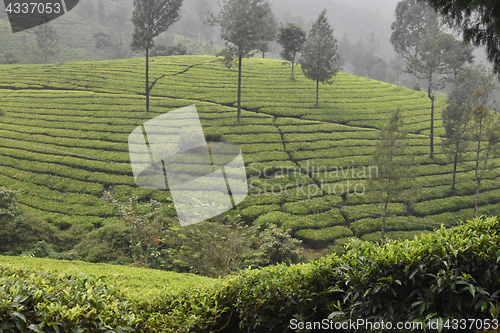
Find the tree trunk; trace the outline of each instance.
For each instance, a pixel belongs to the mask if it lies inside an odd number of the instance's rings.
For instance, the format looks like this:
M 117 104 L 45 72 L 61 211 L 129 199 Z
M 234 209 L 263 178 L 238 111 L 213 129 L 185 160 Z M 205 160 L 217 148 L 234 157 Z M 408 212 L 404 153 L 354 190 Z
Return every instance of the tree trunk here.
M 150 103 L 149 96 L 150 91 L 149 82 L 149 49 L 150 48 L 146 47 L 146 112 L 149 112 Z
M 241 91 L 242 71 L 242 57 L 240 54 L 239 58 L 238 71 L 238 88 L 237 107 L 237 122 L 240 123 L 241 119 Z
M 428 96 L 431 101 L 431 116 L 430 137 L 430 152 L 429 156 L 432 160 L 434 157 L 434 112 L 435 100 L 435 96 L 432 95 L 432 74 L 431 72 L 429 79 L 429 83 Z
M 382 215 L 381 235 L 382 244 L 384 241 L 385 243 L 385 238 L 386 222 L 386 218 L 388 205 L 389 199 L 389 195 L 387 192 L 387 196 L 386 199 L 384 203 Z
M 477 218 L 478 216 L 478 209 L 479 203 L 480 189 L 481 181 L 480 179 L 476 179 L 477 183 L 476 186 L 476 192 L 474 206 L 474 217 Z
M 295 57 L 296 56 L 294 53 L 292 61 L 292 79 L 294 79 L 294 71 Z
M 265 52 L 263 50 L 262 55 L 263 60 L 265 57 Z
M 451 189 L 453 190 L 455 189 L 456 181 L 456 177 L 458 158 L 458 154 L 459 144 L 457 141 L 455 145 L 454 160 L 454 164 L 453 169 L 452 180 Z
M 318 107 L 319 105 L 319 80 L 316 80 L 316 102 L 315 106 Z
M 477 218 L 479 201 L 481 178 L 479 174 L 479 164 L 481 147 L 482 125 L 482 120 L 479 125 L 479 131 L 477 149 L 476 154 L 475 169 L 476 189 L 476 193 L 474 205 L 474 217 Z

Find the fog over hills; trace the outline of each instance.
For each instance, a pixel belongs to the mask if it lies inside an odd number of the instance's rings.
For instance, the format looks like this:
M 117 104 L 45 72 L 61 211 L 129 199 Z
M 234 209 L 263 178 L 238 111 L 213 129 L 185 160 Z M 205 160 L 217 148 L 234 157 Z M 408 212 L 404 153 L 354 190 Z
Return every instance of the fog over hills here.
M 308 1 L 302 0 L 271 0 L 275 13 L 284 24 L 288 17 L 298 18 L 301 17 L 307 31 L 323 9 L 327 9 L 328 16 L 334 30 L 336 38 L 340 40 L 345 34 L 353 45 L 360 40 L 366 40 L 372 32 L 380 42 L 380 56 L 386 58 L 390 58 L 394 55 L 392 46 L 389 41 L 391 31 L 390 26 L 394 19 L 394 13 L 398 0 L 384 0 L 380 1 L 362 0 L 312 0 Z

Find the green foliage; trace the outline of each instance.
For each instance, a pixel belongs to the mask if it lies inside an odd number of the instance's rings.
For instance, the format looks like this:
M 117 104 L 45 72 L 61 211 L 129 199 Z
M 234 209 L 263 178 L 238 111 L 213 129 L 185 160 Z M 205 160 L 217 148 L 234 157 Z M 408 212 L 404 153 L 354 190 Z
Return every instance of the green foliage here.
M 304 229 L 300 230 L 296 233 L 296 237 L 304 241 L 304 243 L 310 246 L 315 248 L 319 248 L 324 247 L 333 243 L 336 239 L 348 237 L 353 236 L 353 232 L 348 228 L 344 226 L 335 226 L 322 229 Z
M 258 235 L 258 242 L 260 245 L 258 249 L 258 253 L 256 259 L 256 263 L 260 266 L 264 266 L 278 264 L 282 263 L 291 264 L 297 263 L 299 261 L 302 251 L 296 248 L 301 243 L 300 241 L 291 237 L 290 231 L 272 224 L 270 224 L 265 230 Z
M 252 52 L 258 50 L 262 42 L 268 41 L 272 40 L 274 36 L 267 36 L 268 30 L 275 30 L 275 20 L 268 0 L 252 0 L 248 1 L 236 0 L 224 0 L 221 4 L 221 12 L 216 16 L 212 15 L 211 19 L 213 23 L 221 24 L 222 32 L 221 37 L 228 43 L 229 49 L 233 55 L 239 58 L 250 56 Z
M 241 212 L 241 217 L 246 223 L 252 222 L 259 217 L 259 216 L 271 211 L 278 211 L 280 210 L 280 206 L 276 204 L 272 205 L 262 205 L 264 206 L 258 205 L 251 206 L 244 208 Z
M 299 61 L 305 76 L 310 79 L 316 81 L 317 85 L 316 90 L 316 108 L 319 104 L 318 97 L 318 89 L 319 82 L 324 83 L 332 83 L 331 80 L 341 68 L 341 64 L 342 60 L 337 52 L 337 41 L 333 36 L 333 31 L 326 17 L 326 11 L 325 9 L 314 23 L 302 51 L 302 57 Z
M 154 49 L 152 50 L 151 55 L 152 57 L 159 56 L 183 55 L 189 54 L 187 48 L 184 44 L 178 43 L 170 46 L 160 45 L 156 45 Z
M 259 217 L 255 222 L 255 225 L 260 228 L 263 229 L 267 228 L 270 224 L 275 224 L 273 225 L 281 226 L 287 221 L 293 220 L 293 218 L 290 214 L 279 211 L 272 211 L 260 216 Z
M 306 215 L 296 215 L 283 221 L 282 226 L 288 229 L 292 229 L 292 234 L 295 235 L 298 230 L 305 229 L 321 229 L 339 225 L 342 225 L 346 222 L 338 209 L 333 209 L 326 212 L 316 214 Z
M 186 290 L 203 288 L 203 286 L 214 285 L 217 281 L 212 279 L 198 275 L 177 273 L 152 269 L 111 264 L 98 263 L 91 263 L 75 260 L 61 260 L 23 256 L 0 256 L 0 265 L 10 265 L 17 268 L 25 268 L 33 270 L 40 270 L 53 272 L 55 274 L 72 274 L 77 270 L 84 273 L 88 276 L 106 276 L 110 279 L 126 293 L 128 297 L 137 301 L 145 300 L 167 294 L 172 295 L 179 294 Z
M 493 218 L 464 224 L 452 229 L 441 229 L 433 234 L 425 234 L 412 241 L 395 242 L 391 241 L 383 246 L 375 246 L 359 241 L 354 241 L 344 256 L 347 265 L 336 270 L 349 278 L 349 283 L 345 291 L 349 304 L 338 306 L 336 311 L 330 316 L 339 319 L 348 317 L 352 319 L 370 317 L 375 320 L 408 321 L 427 319 L 470 318 L 488 318 L 495 303 L 493 294 L 499 287 L 497 278 L 500 267 L 497 260 L 499 219 Z
M 394 158 L 397 156 L 404 156 L 407 144 L 406 140 L 406 133 L 401 131 L 403 121 L 399 108 L 394 113 L 386 127 L 381 131 L 379 141 L 377 144 L 373 158 L 373 162 L 378 168 L 378 176 L 374 179 L 370 179 L 372 189 L 378 191 L 379 199 L 382 209 L 382 220 L 381 231 L 383 239 L 386 226 L 386 218 L 389 203 L 395 199 L 395 196 L 401 193 L 403 187 L 409 180 L 407 167 L 408 161 Z
M 101 200 L 104 190 L 111 190 L 121 202 L 134 193 L 143 204 L 153 198 L 160 202 L 165 216 L 175 217 L 175 208 L 169 192 L 140 189 L 136 187 L 130 167 L 127 140 L 130 131 L 155 116 L 185 105 L 196 103 L 207 137 L 240 144 L 247 167 L 247 175 L 255 176 L 266 168 L 271 178 L 258 178 L 260 190 L 276 184 L 297 188 L 296 179 L 301 185 L 322 183 L 326 194 L 331 193 L 334 183 L 345 184 L 344 175 L 329 174 L 337 167 L 368 166 L 381 129 L 388 123 L 394 110 L 400 107 L 405 124 L 401 129 L 407 132 L 405 153 L 415 155 L 411 174 L 417 177 L 414 188 L 419 189 L 414 211 L 420 218 L 451 226 L 459 220 L 472 218 L 470 200 L 475 195 L 474 164 L 470 155 L 457 165 L 457 187 L 454 193 L 448 191 L 453 166 L 445 154 L 437 154 L 435 159 L 429 161 L 423 154 L 428 146 L 428 100 L 424 93 L 340 72 L 335 77 L 336 85 L 325 85 L 322 106 L 317 108 L 306 100 L 313 92 L 313 88 L 303 75 L 297 75 L 295 81 L 289 81 L 290 70 L 282 61 L 252 58 L 245 61 L 245 89 L 241 126 L 234 121 L 237 72 L 221 68 L 210 56 L 173 56 L 151 60 L 151 72 L 157 77 L 166 74 L 168 78 L 157 81 L 149 115 L 141 111 L 143 86 L 140 82 L 144 60 L 139 58 L 123 60 L 38 66 L 1 66 L 2 74 L 0 134 L 3 138 L 0 150 L 0 185 L 19 190 L 18 199 L 24 211 L 44 219 L 51 225 L 65 230 L 58 232 L 52 245 L 56 257 L 75 258 L 74 247 L 82 240 L 84 235 L 97 227 L 120 222 L 112 206 Z M 292 235 L 302 229 L 318 229 L 347 224 L 332 211 L 324 215 L 306 202 L 320 203 L 326 198 L 319 195 L 313 198 L 297 191 L 297 196 L 275 195 L 250 195 L 237 207 L 242 210 L 250 206 L 280 205 L 283 211 L 275 223 L 292 230 Z M 378 197 L 351 195 L 344 204 L 339 196 L 331 204 L 332 208 L 345 204 L 342 213 L 351 224 L 362 218 L 381 216 L 380 208 L 374 206 Z M 482 182 L 479 213 L 495 215 L 499 212 L 494 192 L 499 188 L 496 169 L 490 169 Z M 306 165 L 328 169 L 307 177 L 276 177 L 281 170 L 295 170 Z M 446 107 L 446 99 L 436 96 L 436 133 L 445 134 L 440 112 Z M 387 208 L 392 215 L 406 215 L 405 199 L 401 196 Z M 96 243 L 84 241 L 95 250 L 96 257 L 106 257 Z M 366 185 L 367 181 L 349 173 L 346 180 Z M 453 198 L 446 204 L 446 198 L 460 196 L 468 206 L 458 207 L 459 201 Z M 35 240 L 17 253 L 30 250 L 39 241 L 48 239 Z M 256 221 L 267 212 L 257 217 L 258 208 L 253 208 L 252 219 Z M 315 185 L 311 185 L 311 193 L 316 193 Z M 434 209 L 427 211 L 426 202 Z M 401 194 L 410 189 L 406 185 Z M 444 199 L 437 203 L 429 200 Z
M 181 272 L 188 272 L 211 277 L 219 277 L 236 272 L 248 266 L 249 261 L 255 253 L 252 248 L 251 229 L 235 226 L 223 225 L 216 223 L 202 222 L 182 228 L 176 227 L 172 227 L 167 230 L 163 238 L 159 239 L 159 250 L 161 253 L 162 267 L 166 269 Z
M 314 214 L 324 212 L 329 210 L 332 208 L 332 204 L 328 203 L 325 198 L 319 197 L 321 198 L 311 198 L 311 199 L 294 202 L 284 204 L 284 212 L 295 215 L 303 215 Z
M 279 28 L 279 31 L 277 41 L 282 47 L 283 49 L 280 53 L 281 57 L 286 60 L 290 61 L 292 64 L 292 79 L 294 76 L 294 66 L 296 61 L 296 57 L 299 52 L 301 52 L 303 46 L 306 41 L 306 33 L 301 27 L 297 25 L 292 23 L 288 23 L 287 25 Z
M 455 80 L 454 89 L 450 95 L 448 107 L 442 112 L 443 124 L 446 131 L 445 140 L 445 147 L 452 158 L 453 162 L 453 171 L 451 188 L 455 189 L 455 182 L 457 163 L 463 159 L 463 154 L 466 152 L 470 138 L 470 130 L 473 110 L 478 101 L 474 94 L 475 89 L 479 89 L 487 93 L 480 97 L 486 102 L 488 98 L 489 93 L 493 88 L 492 75 L 488 76 L 482 69 L 475 69 L 470 67 L 462 70 Z
M 500 268 L 498 261 L 500 218 L 476 219 L 451 229 L 443 229 L 403 241 L 387 241 L 383 246 L 358 240 L 341 240 L 349 244 L 343 256 L 333 255 L 306 264 L 272 266 L 255 270 L 247 270 L 221 281 L 213 281 L 201 286 L 174 293 L 158 293 L 157 297 L 138 300 L 118 291 L 113 282 L 80 275 L 59 275 L 1 265 L 0 292 L 6 301 L 0 305 L 0 317 L 5 328 L 15 330 L 14 324 L 22 328 L 47 322 L 46 328 L 57 325 L 62 333 L 80 329 L 97 330 L 96 325 L 105 326 L 107 330 L 124 331 L 129 327 L 138 332 L 203 332 L 210 331 L 233 332 L 282 332 L 288 329 L 293 318 L 299 321 L 320 321 L 326 318 L 336 321 L 372 318 L 376 322 L 403 322 L 456 319 L 489 319 L 496 310 L 496 294 L 500 287 L 498 279 Z M 141 269 L 144 279 L 149 279 L 149 274 Z M 149 293 L 149 285 L 145 283 L 142 288 Z M 140 296 L 140 290 L 136 290 L 135 295 Z
M 426 0 L 427 3 L 435 9 L 443 16 L 445 20 L 449 20 L 462 30 L 465 41 L 485 45 L 488 56 L 488 59 L 493 62 L 495 72 L 500 73 L 500 51 L 496 42 L 499 35 L 498 23 L 500 19 L 500 15 L 494 9 L 496 4 L 485 0 L 473 2 Z
M 2 300 L 0 307 L 0 326 L 3 332 L 22 332 L 26 331 L 39 332 L 47 332 L 48 327 L 55 332 L 73 332 L 100 331 L 112 329 L 123 332 L 131 332 L 135 330 L 140 321 L 133 312 L 132 306 L 124 299 L 123 295 L 118 289 L 103 278 L 87 277 L 82 272 L 74 275 L 64 274 L 58 275 L 46 272 L 40 272 L 27 269 L 14 268 L 10 266 L 0 265 L 0 296 Z
M 18 191 L 8 189 L 4 187 L 0 187 L 0 218 L 14 218 L 20 215 L 21 211 L 21 208 L 17 200 Z
M 160 239 L 165 233 L 169 222 L 161 216 L 162 212 L 162 208 L 156 200 L 151 200 L 144 204 L 139 202 L 138 197 L 134 195 L 130 196 L 127 201 L 121 202 L 114 198 L 111 193 L 107 192 L 103 195 L 103 199 L 113 205 L 116 209 L 117 213 L 132 230 L 128 235 L 131 236 L 129 240 L 134 263 L 143 267 L 150 267 L 150 265 L 159 265 L 154 259 L 160 255 L 159 250 L 159 245 Z M 125 240 L 121 240 L 122 245 Z
M 42 242 L 53 242 L 55 239 L 56 228 L 45 221 L 23 212 L 17 199 L 18 191 L 10 190 L 0 186 L 0 253 L 20 254 L 20 253 L 31 250 Z
M 426 38 L 436 29 L 439 23 L 436 13 L 426 4 L 413 0 L 403 0 L 398 3 L 395 12 L 396 20 L 392 23 L 391 28 L 393 31 L 391 35 L 390 40 L 396 52 L 404 57 L 415 53 L 419 43 Z
M 100 262 L 124 264 L 132 264 L 133 252 L 134 247 L 132 242 L 134 230 L 131 226 L 115 223 L 107 225 L 84 234 L 84 238 L 74 247 L 71 249 L 71 253 L 82 260 L 89 262 Z
M 163 0 L 159 1 L 145 0 L 134 0 L 134 10 L 132 20 L 134 27 L 132 46 L 134 50 L 146 51 L 154 47 L 154 38 L 167 29 L 180 18 L 180 9 L 182 4 L 182 0 Z
M 474 107 L 472 111 L 472 121 L 473 119 L 472 134 L 473 138 L 478 142 L 474 143 L 475 163 L 474 176 L 476 183 L 476 193 L 474 207 L 474 217 L 478 217 L 479 199 L 481 188 L 481 182 L 491 167 L 488 163 L 492 163 L 491 159 L 500 155 L 500 115 L 496 112 L 490 110 L 485 104 L 491 92 L 482 87 L 474 90 L 473 96 L 474 102 Z

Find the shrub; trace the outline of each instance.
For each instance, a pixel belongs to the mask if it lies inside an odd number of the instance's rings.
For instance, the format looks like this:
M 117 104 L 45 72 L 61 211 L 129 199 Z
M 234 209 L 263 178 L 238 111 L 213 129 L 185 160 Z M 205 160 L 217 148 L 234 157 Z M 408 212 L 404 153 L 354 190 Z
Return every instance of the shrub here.
M 328 228 L 320 229 L 303 229 L 297 232 L 296 236 L 304 241 L 304 243 L 312 247 L 320 248 L 332 243 L 337 239 L 346 237 L 353 236 L 352 231 L 348 228 L 344 226 L 336 226 Z
M 298 230 L 305 229 L 320 229 L 334 226 L 343 224 L 345 222 L 343 217 L 338 209 L 333 209 L 323 213 L 309 215 L 305 215 L 293 216 L 285 221 L 283 222 L 283 226 L 288 229 L 291 229 L 293 233 L 297 232 Z
M 246 208 L 241 211 L 241 217 L 246 223 L 252 222 L 256 219 L 261 215 L 268 212 L 274 211 L 278 211 L 280 210 L 280 206 L 276 204 L 272 205 L 260 205 L 250 206 Z
M 283 263 L 290 264 L 298 262 L 302 252 L 301 250 L 297 249 L 297 245 L 302 242 L 291 237 L 289 230 L 285 230 L 285 229 L 272 224 L 258 235 L 259 247 L 256 262 L 259 266 L 265 266 Z
M 218 223 L 202 222 L 182 228 L 176 227 L 169 228 L 164 236 L 159 241 L 160 260 L 162 268 L 179 272 L 193 273 L 216 278 L 225 276 L 238 271 L 249 266 L 249 262 L 254 255 L 254 251 L 252 248 L 252 236 L 250 228 L 244 227 L 226 225 L 222 225 Z
M 114 285 L 104 280 L 86 276 L 82 273 L 58 275 L 51 273 L 25 269 L 18 269 L 8 266 L 0 265 L 0 293 L 2 300 L 0 304 L 0 326 L 3 332 L 22 332 L 26 331 L 47 332 L 49 327 L 51 332 L 89 332 L 107 331 L 111 328 L 121 332 L 134 331 L 139 323 L 139 319 L 135 315 L 132 307 Z
M 286 213 L 297 215 L 303 215 L 319 213 L 327 211 L 331 209 L 333 206 L 320 196 L 319 198 L 311 198 L 311 199 L 294 202 L 286 203 L 284 206 Z
M 255 225 L 260 228 L 263 229 L 267 228 L 270 224 L 273 224 L 279 226 L 283 226 L 281 225 L 287 221 L 292 220 L 293 220 L 293 218 L 290 214 L 278 211 L 273 211 L 260 216 L 259 217 L 255 222 Z
M 83 240 L 78 243 L 71 251 L 84 261 L 93 262 L 114 262 L 122 264 L 126 264 L 131 263 L 132 259 L 131 242 L 133 230 L 130 226 L 126 226 L 118 223 L 114 223 L 94 230 L 86 234 Z
M 56 239 L 57 228 L 43 220 L 26 213 L 13 218 L 14 217 L 9 218 L 0 215 L 0 252 L 8 252 L 10 254 L 20 254 L 23 252 L 30 251 L 40 242 L 54 243 Z

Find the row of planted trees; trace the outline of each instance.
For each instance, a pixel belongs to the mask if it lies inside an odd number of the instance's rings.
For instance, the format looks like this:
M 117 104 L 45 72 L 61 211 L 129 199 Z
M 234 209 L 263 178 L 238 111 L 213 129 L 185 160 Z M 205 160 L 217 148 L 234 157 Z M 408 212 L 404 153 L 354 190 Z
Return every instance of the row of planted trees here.
M 453 168 L 451 183 L 451 190 L 455 192 L 456 184 L 457 167 L 460 162 L 469 161 L 473 163 L 474 180 L 476 184 L 474 207 L 474 217 L 478 216 L 479 201 L 482 182 L 494 167 L 494 159 L 500 156 L 500 114 L 487 108 L 489 97 L 494 87 L 493 76 L 486 73 L 483 68 L 467 67 L 460 72 L 454 81 L 454 89 L 450 95 L 448 105 L 443 112 L 443 122 L 446 132 L 442 140 L 442 145 L 448 159 L 452 161 Z M 374 155 L 373 160 L 379 171 L 378 177 L 372 181 L 371 188 L 376 191 L 382 209 L 382 239 L 384 238 L 386 219 L 388 211 L 388 204 L 399 196 L 398 200 L 415 201 L 418 196 L 415 189 L 408 191 L 412 187 L 412 173 L 408 168 L 411 163 L 412 157 L 408 152 L 411 148 L 408 143 L 407 134 L 401 128 L 405 125 L 399 108 L 392 116 L 386 127 L 381 131 Z
M 220 53 L 226 66 L 230 67 L 237 61 L 238 71 L 237 122 L 241 122 L 242 67 L 243 59 L 251 56 L 258 51 L 265 52 L 268 48 L 267 43 L 276 39 L 284 47 L 281 55 L 292 63 L 292 79 L 294 76 L 294 68 L 298 53 L 303 53 L 300 62 L 304 74 L 310 79 L 316 81 L 316 107 L 319 103 L 319 83 L 331 83 L 331 79 L 341 68 L 341 60 L 337 50 L 337 41 L 333 35 L 333 31 L 326 17 L 326 11 L 322 12 L 314 24 L 308 37 L 305 32 L 299 26 L 292 24 L 282 27 L 278 30 L 278 24 L 268 0 L 223 0 L 220 4 L 220 11 L 217 15 L 210 13 L 207 18 L 207 24 L 220 26 L 222 39 L 226 41 L 226 48 Z M 149 73 L 149 61 L 150 51 L 154 46 L 154 38 L 166 30 L 180 18 L 180 10 L 183 0 L 135 0 L 132 21 L 134 25 L 132 48 L 136 51 L 143 51 L 146 57 L 146 80 L 145 85 L 146 111 L 149 111 L 149 101 L 150 93 L 159 78 L 150 82 Z
M 449 97 L 449 104 L 442 114 L 446 134 L 444 140 L 444 145 L 453 162 L 453 168 L 451 190 L 455 190 L 456 182 L 457 166 L 459 162 L 467 158 L 467 155 L 471 155 L 474 162 L 474 176 L 476 183 L 476 192 L 474 210 L 474 214 L 477 218 L 481 183 L 492 166 L 492 159 L 498 155 L 500 146 L 500 114 L 489 109 L 488 104 L 494 86 L 493 77 L 480 68 L 468 67 L 461 71 L 456 78 L 454 88 Z
M 404 60 L 407 73 L 414 75 L 418 79 L 425 79 L 427 83 L 427 95 L 431 103 L 430 114 L 430 147 L 429 158 L 434 159 L 434 119 L 435 89 L 448 83 L 452 84 L 453 89 L 449 96 L 449 103 L 442 115 L 445 132 L 442 144 L 453 165 L 451 184 L 451 190 L 455 192 L 458 163 L 467 160 L 474 162 L 474 179 L 476 186 L 473 215 L 477 218 L 482 182 L 493 167 L 493 159 L 498 156 L 500 145 L 500 115 L 488 107 L 495 86 L 492 75 L 487 74 L 484 68 L 464 67 L 468 63 L 473 63 L 473 47 L 455 39 L 440 21 L 437 12 L 423 1 L 413 0 L 403 0 L 398 3 L 395 13 L 396 19 L 392 25 L 391 43 Z M 382 240 L 384 236 L 388 204 L 411 182 L 404 164 L 409 164 L 405 152 L 408 148 L 405 143 L 406 134 L 400 130 L 404 120 L 398 110 L 390 120 L 389 124 L 381 131 L 380 138 L 374 157 L 374 163 L 379 166 L 380 173 L 378 178 L 372 183 L 372 187 L 383 194 L 379 197 L 382 207 Z

